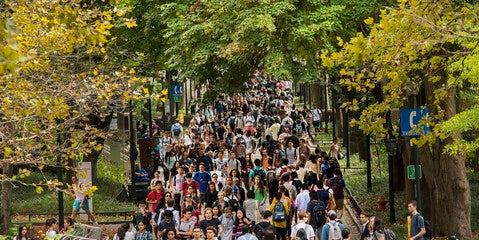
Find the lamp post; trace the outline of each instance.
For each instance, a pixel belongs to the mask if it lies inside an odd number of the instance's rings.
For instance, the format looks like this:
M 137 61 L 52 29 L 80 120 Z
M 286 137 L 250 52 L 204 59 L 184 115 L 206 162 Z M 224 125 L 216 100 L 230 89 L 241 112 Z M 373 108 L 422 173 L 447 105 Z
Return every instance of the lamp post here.
M 389 183 L 389 192 L 390 212 L 390 216 L 389 220 L 391 224 L 396 222 L 395 207 L 394 184 L 393 165 L 394 156 L 397 154 L 398 147 L 397 146 L 397 140 L 393 138 L 390 138 L 386 140 L 386 149 L 388 153 L 388 161 Z
M 131 172 L 131 184 L 132 190 L 130 193 L 130 198 L 131 196 L 133 200 L 136 200 L 135 176 L 135 162 L 138 154 L 137 153 L 136 145 L 134 139 L 133 116 L 133 110 L 132 101 L 130 98 L 129 103 L 129 135 L 130 147 L 129 152 Z
M 57 140 L 56 138 L 58 148 L 57 151 L 57 162 L 58 168 L 57 177 L 59 182 L 63 181 L 62 160 L 61 153 L 60 149 L 62 144 L 61 141 L 61 135 L 60 128 L 58 128 L 57 133 Z M 64 209 L 63 196 L 63 192 L 62 190 L 58 190 L 58 201 L 59 221 L 59 225 L 60 229 L 63 229 L 64 225 Z M 61 122 L 58 118 L 56 121 L 58 126 Z

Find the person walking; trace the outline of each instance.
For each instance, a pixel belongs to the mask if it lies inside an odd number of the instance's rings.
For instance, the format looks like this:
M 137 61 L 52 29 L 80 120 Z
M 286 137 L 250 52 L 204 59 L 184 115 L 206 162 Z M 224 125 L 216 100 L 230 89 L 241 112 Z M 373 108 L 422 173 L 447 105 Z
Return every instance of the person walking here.
M 75 175 L 72 178 L 72 183 L 73 189 L 75 196 L 75 200 L 73 204 L 73 208 L 71 216 L 72 219 L 75 219 L 78 214 L 80 209 L 83 209 L 91 220 L 94 226 L 97 226 L 98 224 L 95 219 L 94 215 L 92 213 L 89 208 L 89 201 L 88 203 L 89 198 L 88 198 L 83 185 L 78 179 Z
M 417 202 L 414 200 L 408 203 L 408 209 L 411 214 L 412 215 L 410 224 L 411 234 L 409 240 L 424 240 L 423 234 L 424 235 L 426 234 L 425 223 L 424 219 L 421 214 L 417 211 Z
M 298 214 L 299 222 L 292 228 L 291 233 L 291 238 L 293 238 L 297 237 L 298 234 L 296 234 L 300 231 L 304 230 L 307 236 L 307 239 L 310 240 L 314 240 L 315 234 L 312 226 L 307 223 L 308 219 L 308 217 L 307 213 L 303 212 L 301 212 Z

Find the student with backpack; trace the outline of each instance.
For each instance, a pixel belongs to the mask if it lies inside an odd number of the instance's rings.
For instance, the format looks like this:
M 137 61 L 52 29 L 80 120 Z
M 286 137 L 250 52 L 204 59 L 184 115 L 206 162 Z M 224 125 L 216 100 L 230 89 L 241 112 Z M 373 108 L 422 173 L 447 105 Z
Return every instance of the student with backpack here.
M 314 232 L 313 227 L 307 223 L 308 219 L 308 215 L 304 212 L 302 212 L 298 214 L 299 221 L 293 228 L 292 226 L 291 235 L 292 239 L 296 237 L 300 240 L 314 240 L 315 235 Z
M 253 181 L 256 176 L 259 176 L 264 185 L 266 184 L 266 178 L 267 174 L 265 170 L 262 169 L 261 164 L 261 160 L 259 159 L 255 159 L 254 162 L 255 168 L 250 171 L 249 176 L 249 186 L 251 186 L 253 185 Z
M 424 240 L 424 238 L 426 234 L 426 224 L 424 219 L 421 214 L 417 211 L 417 203 L 414 199 L 412 201 L 408 203 L 408 209 L 412 216 L 411 219 L 410 225 L 411 233 L 410 240 Z
M 270 223 L 274 220 L 272 220 L 273 214 L 271 211 L 267 210 L 262 214 L 263 220 L 258 223 L 254 225 L 253 230 L 254 235 L 259 239 L 268 239 L 266 238 L 265 238 L 267 234 L 272 233 L 274 237 L 275 234 L 276 236 L 276 228 Z M 267 238 L 270 239 L 274 239 L 272 238 Z
M 307 206 L 307 211 L 309 218 L 309 224 L 313 227 L 315 234 L 317 230 L 320 235 L 323 226 L 326 222 L 326 205 L 320 199 L 319 201 L 315 191 L 311 189 L 309 192 L 309 197 L 310 201 Z
M 287 230 L 288 226 L 287 224 L 287 220 L 289 216 L 290 207 L 286 200 L 282 200 L 282 193 L 280 192 L 276 192 L 272 203 L 270 206 L 270 210 L 273 214 L 273 225 L 276 229 L 277 236 L 277 240 L 286 240 Z
M 369 224 L 369 235 L 368 239 L 375 240 L 396 240 L 396 236 L 394 232 L 384 226 L 382 220 L 376 216 L 372 216 L 370 219 Z
M 327 221 L 328 221 L 323 227 L 321 233 L 321 239 L 338 240 L 342 240 L 342 231 L 344 228 L 343 224 L 340 223 L 336 221 L 336 217 L 337 217 L 336 213 L 334 210 L 330 210 L 327 214 Z
M 328 185 L 333 191 L 334 203 L 335 201 L 337 212 L 338 210 L 338 218 L 341 218 L 344 205 L 344 193 L 345 183 L 341 176 L 342 176 L 341 170 L 339 169 L 335 169 L 334 172 L 334 177 L 330 179 L 329 178 Z

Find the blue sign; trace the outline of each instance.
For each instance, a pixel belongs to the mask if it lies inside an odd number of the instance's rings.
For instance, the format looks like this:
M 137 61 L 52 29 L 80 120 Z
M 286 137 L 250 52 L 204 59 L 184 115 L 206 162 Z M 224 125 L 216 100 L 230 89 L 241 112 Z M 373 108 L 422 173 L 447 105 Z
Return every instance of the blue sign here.
M 171 88 L 171 92 L 173 97 L 181 97 L 182 95 L 182 85 L 176 84 L 178 85 L 172 85 Z
M 428 118 L 428 112 L 429 112 L 428 108 L 422 109 L 404 109 L 400 110 L 400 116 L 401 136 L 416 136 L 425 135 L 430 132 L 429 125 L 427 124 Z

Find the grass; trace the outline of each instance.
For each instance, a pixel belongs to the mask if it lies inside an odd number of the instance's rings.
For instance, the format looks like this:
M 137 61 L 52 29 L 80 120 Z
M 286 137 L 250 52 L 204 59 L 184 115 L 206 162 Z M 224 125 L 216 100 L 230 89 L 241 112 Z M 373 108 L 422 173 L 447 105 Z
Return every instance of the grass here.
M 58 192 L 46 190 L 41 194 L 37 194 L 34 187 L 18 186 L 13 189 L 12 200 L 12 212 L 17 215 L 13 219 L 14 222 L 23 222 L 29 218 L 25 218 L 25 213 L 58 213 Z M 113 179 L 112 177 L 108 176 L 103 171 L 99 171 L 98 181 L 95 184 L 98 188 L 93 197 L 93 210 L 99 212 L 111 212 L 136 210 L 135 204 L 127 202 L 120 202 L 115 199 L 122 189 L 122 183 Z M 64 193 L 64 199 L 63 203 L 65 212 L 71 212 L 71 208 L 75 197 Z M 37 172 L 32 172 L 31 176 L 25 179 L 26 182 L 31 183 L 37 183 L 44 180 L 42 175 Z M 99 221 L 107 221 L 124 220 L 124 217 L 120 216 L 99 216 Z M 32 218 L 32 222 L 43 222 L 47 216 L 36 216 Z M 54 175 L 46 175 L 46 179 L 55 179 Z M 120 180 L 120 177 L 115 178 Z M 111 168 L 115 168 L 113 165 Z
M 344 170 L 344 179 L 349 190 L 361 208 L 366 211 L 382 219 L 386 224 L 389 220 L 389 208 L 383 211 L 377 211 L 377 199 L 383 194 L 387 199 L 388 195 L 388 174 L 384 169 L 382 175 L 377 174 L 379 169 L 372 169 L 373 174 L 372 177 L 372 188 L 369 192 L 367 188 L 366 169 L 361 169 L 364 167 L 364 163 L 360 162 L 358 156 L 355 155 L 351 157 L 351 165 L 352 169 L 348 169 Z M 394 225 L 388 225 L 388 227 L 394 231 L 399 239 L 405 239 L 407 234 L 406 221 L 408 213 L 406 206 L 404 193 L 397 193 L 395 196 L 396 224 Z

